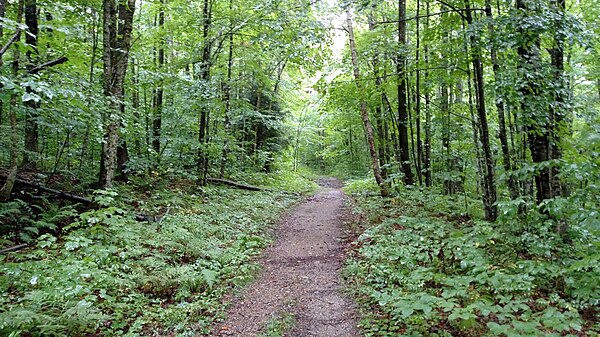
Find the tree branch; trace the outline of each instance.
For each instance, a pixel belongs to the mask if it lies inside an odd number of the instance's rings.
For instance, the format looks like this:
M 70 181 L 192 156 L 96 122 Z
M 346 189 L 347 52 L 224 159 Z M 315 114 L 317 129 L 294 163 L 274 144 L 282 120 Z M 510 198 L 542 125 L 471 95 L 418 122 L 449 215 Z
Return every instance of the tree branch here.
M 63 56 L 59 58 L 45 63 L 37 66 L 29 70 L 28 69 L 28 74 L 36 74 L 42 70 L 43 70 L 50 67 L 64 63 L 68 61 L 68 58 Z
M 0 50 L 0 58 L 2 57 L 5 52 L 9 49 L 11 45 L 19 39 L 21 32 L 20 30 L 17 30 L 14 34 Z

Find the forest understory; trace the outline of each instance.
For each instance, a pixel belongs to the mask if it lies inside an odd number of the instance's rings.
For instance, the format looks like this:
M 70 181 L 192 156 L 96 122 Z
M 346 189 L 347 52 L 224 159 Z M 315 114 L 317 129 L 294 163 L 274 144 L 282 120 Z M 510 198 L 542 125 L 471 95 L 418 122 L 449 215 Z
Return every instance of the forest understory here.
M 600 327 L 600 2 L 596 0 L 289 0 L 0 0 L 0 337 L 85 336 L 196 336 L 209 333 L 227 314 L 225 302 L 259 276 L 261 255 L 273 246 L 278 220 L 315 192 L 321 177 L 341 179 L 355 216 L 346 226 L 353 234 L 346 256 L 338 257 L 347 296 L 355 301 L 362 319 L 358 324 L 366 336 L 599 336 Z M 266 337 L 295 335 L 305 322 L 284 311 L 259 332 Z

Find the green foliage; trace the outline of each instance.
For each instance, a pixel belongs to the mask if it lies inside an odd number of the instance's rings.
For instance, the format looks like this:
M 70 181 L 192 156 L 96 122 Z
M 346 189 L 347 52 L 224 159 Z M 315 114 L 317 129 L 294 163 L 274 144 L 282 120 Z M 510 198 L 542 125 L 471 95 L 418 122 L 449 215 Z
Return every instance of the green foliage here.
M 47 232 L 55 233 L 64 225 L 76 217 L 77 213 L 74 207 L 70 205 L 64 206 L 49 202 L 44 199 L 40 199 L 38 203 L 32 204 L 19 199 L 16 199 L 12 201 L 0 204 L 0 234 L 3 240 L 10 242 L 10 240 L 26 242 L 30 242 L 38 236 Z
M 118 186 L 112 191 L 96 191 L 94 201 L 106 207 L 81 213 L 74 222 L 62 229 L 62 235 L 46 234 L 39 237 L 35 246 L 22 252 L 7 254 L 0 262 L 0 335 L 21 336 L 64 336 L 101 333 L 106 336 L 160 334 L 206 333 L 211 322 L 223 314 L 222 297 L 233 287 L 246 284 L 259 268 L 252 260 L 267 245 L 269 229 L 279 212 L 295 200 L 288 195 L 272 192 L 247 192 L 219 187 L 205 187 L 200 191 L 182 181 L 180 186 L 174 182 L 157 182 L 155 188 L 141 194 L 134 191 L 137 186 Z M 133 199 L 144 212 L 159 212 L 158 222 L 140 222 L 133 220 L 130 203 Z M 16 202 L 3 207 L 3 216 L 10 216 L 12 210 L 22 206 Z
M 598 235 L 587 230 L 582 232 L 572 244 L 565 244 L 562 237 L 555 232 L 553 222 L 547 220 L 534 209 L 526 218 L 507 210 L 508 205 L 501 206 L 504 216 L 495 224 L 472 220 L 470 217 L 453 215 L 443 208 L 418 205 L 430 202 L 417 192 L 406 192 L 402 196 L 403 201 L 358 198 L 362 211 L 367 214 L 372 225 L 355 241 L 357 256 L 348 262 L 344 272 L 351 289 L 360 301 L 365 318 L 361 324 L 367 336 L 466 335 L 472 336 L 575 335 L 582 333 L 590 335 L 600 331 L 596 319 L 600 289 L 595 281 L 600 275 L 598 260 Z
M 344 187 L 344 191 L 350 194 L 355 195 L 360 195 L 364 196 L 369 195 L 377 195 L 379 191 L 379 188 L 374 178 L 370 177 L 371 178 L 357 179 L 351 179 L 345 182 Z

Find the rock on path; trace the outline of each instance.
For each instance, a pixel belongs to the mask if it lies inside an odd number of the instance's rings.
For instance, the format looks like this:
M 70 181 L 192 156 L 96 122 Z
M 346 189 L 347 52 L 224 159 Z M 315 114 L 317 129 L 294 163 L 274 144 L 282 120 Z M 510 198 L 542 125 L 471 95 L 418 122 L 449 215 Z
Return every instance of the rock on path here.
M 276 318 L 285 313 L 293 314 L 295 318 L 295 326 L 284 336 L 295 337 L 360 337 L 353 303 L 340 294 L 340 271 L 344 259 L 342 241 L 344 233 L 342 227 L 343 197 L 339 181 L 332 179 L 323 179 L 319 182 L 322 187 L 317 194 L 308 199 L 285 217 L 278 228 L 276 244 L 267 249 L 261 261 L 264 267 L 262 273 L 257 280 L 244 291 L 233 303 L 228 312 L 228 319 L 214 329 L 211 336 L 234 336 L 247 337 L 256 336 L 263 332 L 269 320 Z

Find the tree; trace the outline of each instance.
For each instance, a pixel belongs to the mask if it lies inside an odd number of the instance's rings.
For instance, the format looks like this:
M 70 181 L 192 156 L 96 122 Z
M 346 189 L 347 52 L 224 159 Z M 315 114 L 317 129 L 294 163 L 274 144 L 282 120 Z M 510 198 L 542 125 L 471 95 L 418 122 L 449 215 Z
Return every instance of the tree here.
M 111 188 L 117 168 L 117 158 L 119 143 L 119 128 L 121 124 L 121 117 L 125 108 L 124 101 L 124 84 L 128 61 L 129 50 L 131 46 L 131 38 L 135 5 L 135 0 L 103 0 L 103 57 L 104 65 L 103 84 L 104 94 L 107 100 L 104 116 L 105 130 L 104 142 L 102 147 L 101 166 L 99 178 L 99 184 L 106 188 Z
M 387 197 L 389 194 L 387 183 L 382 178 L 380 167 L 373 134 L 373 128 L 370 121 L 367 108 L 367 105 L 364 98 L 361 98 L 360 106 L 361 116 L 363 122 L 371 159 L 372 169 L 382 197 Z M 347 29 L 351 54 L 351 58 L 353 67 L 354 78 L 359 95 L 364 97 L 364 89 L 361 81 L 357 54 L 351 15 L 350 8 L 346 8 L 346 15 Z
M 398 121 L 397 125 L 398 129 L 399 145 L 401 165 L 404 176 L 404 181 L 406 185 L 413 185 L 414 181 L 410 161 L 408 135 L 408 121 L 407 99 L 408 101 L 407 92 L 406 59 L 405 54 L 407 53 L 406 49 L 406 0 L 398 0 L 398 41 L 399 43 L 396 60 L 396 69 L 398 80 L 397 88 L 398 104 Z

